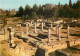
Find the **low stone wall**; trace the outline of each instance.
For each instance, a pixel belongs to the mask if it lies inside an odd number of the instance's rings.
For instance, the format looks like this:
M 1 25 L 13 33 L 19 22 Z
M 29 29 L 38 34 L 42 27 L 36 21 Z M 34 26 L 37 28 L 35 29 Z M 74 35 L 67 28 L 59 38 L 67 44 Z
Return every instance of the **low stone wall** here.
M 49 56 L 50 53 L 59 49 L 60 51 L 60 49 L 64 49 L 68 47 L 74 46 L 80 44 L 80 40 L 70 40 L 72 41 L 68 41 L 66 42 L 53 45 L 48 46 L 52 48 L 48 49 L 46 49 L 42 47 L 41 46 L 40 52 L 42 53 L 41 49 L 42 50 L 44 50 L 43 54 L 44 53 L 45 53 L 45 55 L 45 56 Z M 64 56 L 66 56 L 65 54 Z M 43 55 L 43 56 L 44 56 L 44 55 Z
M 67 41 L 67 46 L 69 47 L 80 44 L 80 38 L 79 40 L 75 40 Z
M 67 43 L 65 42 L 63 43 L 56 44 L 51 46 L 51 49 L 46 50 L 45 48 L 45 51 L 49 53 L 59 49 L 63 49 L 67 48 Z
M 67 43 L 65 42 L 63 43 L 61 43 L 59 47 L 59 49 L 62 49 L 67 48 Z

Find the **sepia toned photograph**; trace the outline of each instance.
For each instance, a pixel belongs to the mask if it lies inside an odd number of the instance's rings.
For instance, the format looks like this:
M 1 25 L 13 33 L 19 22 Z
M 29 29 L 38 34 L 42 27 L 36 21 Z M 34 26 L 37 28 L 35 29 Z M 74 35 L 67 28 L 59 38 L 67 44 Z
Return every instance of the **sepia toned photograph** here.
M 0 0 L 0 56 L 80 56 L 80 0 Z

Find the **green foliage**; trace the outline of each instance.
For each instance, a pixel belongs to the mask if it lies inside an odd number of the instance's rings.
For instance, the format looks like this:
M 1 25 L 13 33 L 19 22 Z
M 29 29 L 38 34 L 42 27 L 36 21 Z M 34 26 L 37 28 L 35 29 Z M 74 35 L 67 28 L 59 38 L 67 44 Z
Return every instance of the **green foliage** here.
M 10 16 L 10 11 L 6 10 L 5 13 L 5 17 L 10 17 L 11 15 Z
M 37 4 L 34 4 L 33 7 L 33 12 L 36 12 L 37 14 L 38 8 Z
M 17 16 L 25 18 L 25 20 L 30 18 L 41 17 L 39 16 L 46 18 L 55 18 L 60 17 L 64 18 L 62 17 L 69 18 L 80 18 L 80 11 L 79 13 L 80 9 L 80 1 L 79 1 L 76 3 L 72 4 L 71 0 L 70 0 L 69 5 L 65 4 L 66 5 L 61 5 L 59 1 L 59 3 L 58 6 L 56 6 L 52 8 L 50 6 L 52 5 L 47 4 L 47 7 L 46 5 L 42 5 L 41 7 L 41 4 L 38 8 L 37 4 L 34 4 L 32 8 L 28 5 L 25 6 L 25 9 L 23 9 L 22 5 L 21 7 L 20 5 L 19 10 L 17 14 L 15 15 Z M 7 15 L 9 15 L 8 13 Z M 23 17 L 23 15 L 24 15 L 24 16 Z M 26 15 L 27 15 L 27 16 L 26 17 Z
M 39 15 L 43 15 L 43 8 L 40 4 L 37 14 Z
M 19 9 L 18 13 L 15 15 L 21 17 L 24 15 L 24 10 L 22 6 L 20 6 Z
M 73 1 L 69 0 L 69 6 L 72 7 L 72 2 Z
M 64 13 L 63 11 L 64 15 L 64 17 L 71 18 L 73 14 L 73 10 L 74 9 L 70 8 L 66 3 L 63 8 Z
M 31 18 L 27 15 L 23 15 L 21 19 L 24 21 L 29 19 Z
M 7 24 L 7 18 L 5 14 L 3 17 L 3 26 L 4 28 Z
M 32 18 L 35 18 L 36 16 L 36 12 L 32 12 L 31 15 Z
M 30 13 L 31 7 L 28 5 L 27 4 L 24 11 L 24 15 L 30 15 Z

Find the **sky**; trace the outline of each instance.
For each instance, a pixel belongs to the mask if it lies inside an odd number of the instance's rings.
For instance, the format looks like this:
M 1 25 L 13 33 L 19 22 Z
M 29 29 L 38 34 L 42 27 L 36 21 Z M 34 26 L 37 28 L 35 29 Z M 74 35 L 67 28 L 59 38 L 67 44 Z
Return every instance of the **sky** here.
M 17 9 L 21 6 L 23 6 L 23 9 L 27 4 L 30 5 L 31 7 L 35 4 L 40 5 L 43 5 L 47 3 L 50 3 L 55 5 L 56 4 L 57 5 L 60 1 L 60 4 L 67 4 L 65 3 L 69 4 L 69 0 L 0 0 L 0 8 L 5 10 L 10 9 L 10 10 L 13 9 L 19 10 Z M 72 0 L 72 4 L 73 3 L 77 2 L 77 0 Z

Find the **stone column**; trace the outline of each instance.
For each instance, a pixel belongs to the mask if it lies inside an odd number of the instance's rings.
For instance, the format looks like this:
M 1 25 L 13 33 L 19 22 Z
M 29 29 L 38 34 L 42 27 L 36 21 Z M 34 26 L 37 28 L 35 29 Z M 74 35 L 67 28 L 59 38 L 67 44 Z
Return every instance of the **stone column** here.
M 28 31 L 28 22 L 26 25 L 26 34 L 30 33 Z
M 24 37 L 24 33 L 22 31 L 22 37 Z
M 36 22 L 35 24 L 35 34 L 36 32 Z
M 14 37 L 14 29 L 11 29 L 11 39 L 15 38 Z
M 14 43 L 14 29 L 10 28 L 9 29 L 9 43 L 11 48 L 12 46 L 12 48 L 16 46 Z
M 12 27 L 10 27 L 7 29 L 9 32 L 9 42 L 10 44 L 11 36 L 11 31 Z
M 67 31 L 67 39 L 69 39 L 69 26 L 68 24 Z
M 32 23 L 34 21 L 31 21 L 31 25 Z
M 12 27 L 11 32 L 11 45 L 14 44 L 14 39 L 13 41 L 14 37 L 14 29 Z
M 58 37 L 58 24 L 56 27 L 56 34 Z
M 48 42 L 50 42 L 50 27 L 48 30 Z
M 58 40 L 61 40 L 60 35 L 60 28 L 58 28 Z
M 0 35 L 1 33 L 1 24 L 0 26 Z
M 53 28 L 53 24 L 51 22 L 51 30 Z
M 42 26 L 41 31 L 43 31 L 43 23 L 42 21 Z

